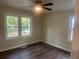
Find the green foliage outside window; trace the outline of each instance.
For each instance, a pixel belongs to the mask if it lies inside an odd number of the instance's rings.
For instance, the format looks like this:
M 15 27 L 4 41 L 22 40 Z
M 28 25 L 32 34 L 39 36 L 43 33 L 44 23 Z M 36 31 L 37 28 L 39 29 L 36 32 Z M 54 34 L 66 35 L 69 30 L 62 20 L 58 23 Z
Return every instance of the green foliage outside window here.
M 7 16 L 7 25 L 17 25 L 18 23 L 18 17 L 11 16 Z
M 22 31 L 25 30 L 29 30 L 30 25 L 30 21 L 29 18 L 23 17 L 21 18 L 22 26 Z

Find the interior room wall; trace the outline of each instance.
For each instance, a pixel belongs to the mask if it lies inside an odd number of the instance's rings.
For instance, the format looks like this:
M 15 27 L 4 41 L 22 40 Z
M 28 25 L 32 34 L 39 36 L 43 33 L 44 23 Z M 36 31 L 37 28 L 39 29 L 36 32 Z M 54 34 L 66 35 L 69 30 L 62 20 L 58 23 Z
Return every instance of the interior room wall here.
M 42 16 L 33 15 L 35 14 L 33 13 L 32 12 L 19 9 L 10 7 L 0 6 L 0 51 L 1 51 L 17 47 L 33 43 L 37 42 L 42 41 L 55 46 L 62 48 L 69 51 L 71 50 L 71 44 L 68 40 L 67 33 L 68 35 L 68 24 L 69 16 L 75 15 L 74 14 L 74 12 L 70 10 L 71 11 L 56 11 L 47 13 Z M 22 16 L 23 15 L 30 16 L 32 19 L 32 36 L 30 36 L 26 38 L 19 39 L 13 40 L 6 40 L 4 39 L 5 33 L 4 24 L 5 26 L 4 21 L 5 19 L 4 18 L 6 14 L 12 14 Z
M 71 50 L 71 42 L 68 41 L 68 23 L 69 17 L 74 15 L 74 11 L 70 10 L 68 11 L 55 11 L 47 13 L 43 16 L 43 21 L 44 19 L 43 24 L 43 42 L 45 42 L 49 44 L 53 45 L 62 49 L 69 51 Z
M 29 44 L 37 42 L 41 40 L 41 33 L 42 29 L 41 31 L 41 24 L 40 26 L 41 22 L 40 16 L 37 16 L 32 13 L 33 12 L 23 10 L 16 8 L 8 7 L 4 6 L 0 6 L 0 51 L 2 51 L 14 48 L 18 47 Z M 11 15 L 15 14 L 13 15 L 26 16 L 30 16 L 32 19 L 32 29 L 31 27 L 32 31 L 31 36 L 30 36 L 26 38 L 18 39 L 12 40 L 8 40 L 4 39 L 5 35 L 5 26 L 4 28 L 5 24 L 4 23 L 6 14 L 11 14 L 9 15 L 13 14 Z

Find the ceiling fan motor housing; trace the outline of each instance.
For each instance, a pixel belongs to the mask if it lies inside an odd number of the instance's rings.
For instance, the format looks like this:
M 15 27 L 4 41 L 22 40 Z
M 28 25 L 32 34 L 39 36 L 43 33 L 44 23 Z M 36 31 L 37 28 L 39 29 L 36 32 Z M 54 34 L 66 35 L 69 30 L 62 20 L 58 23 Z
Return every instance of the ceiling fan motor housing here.
M 43 2 L 40 0 L 36 0 L 35 3 L 35 4 L 42 5 L 43 5 Z

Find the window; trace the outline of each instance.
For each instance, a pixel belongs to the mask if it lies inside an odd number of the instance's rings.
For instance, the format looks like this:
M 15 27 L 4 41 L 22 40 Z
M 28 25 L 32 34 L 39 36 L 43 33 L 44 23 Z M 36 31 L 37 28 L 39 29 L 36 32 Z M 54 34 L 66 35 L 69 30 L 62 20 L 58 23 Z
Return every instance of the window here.
M 21 17 L 21 22 L 22 26 L 21 24 L 22 28 L 21 34 L 22 33 L 21 35 L 23 36 L 31 34 L 30 33 L 30 22 L 29 18 L 23 17 Z
M 71 16 L 69 20 L 69 36 L 68 34 L 69 38 L 70 42 L 73 38 L 73 31 L 75 23 L 75 17 L 73 16 Z
M 6 17 L 7 21 L 6 19 L 7 29 L 7 37 L 17 37 L 18 35 L 18 17 L 12 16 L 8 16 Z
M 7 38 L 9 38 L 16 37 L 14 38 L 19 37 L 25 37 L 23 36 L 27 37 L 25 36 L 30 35 L 30 18 L 26 17 L 22 17 L 14 16 L 6 16 L 6 31 L 7 29 L 6 34 Z

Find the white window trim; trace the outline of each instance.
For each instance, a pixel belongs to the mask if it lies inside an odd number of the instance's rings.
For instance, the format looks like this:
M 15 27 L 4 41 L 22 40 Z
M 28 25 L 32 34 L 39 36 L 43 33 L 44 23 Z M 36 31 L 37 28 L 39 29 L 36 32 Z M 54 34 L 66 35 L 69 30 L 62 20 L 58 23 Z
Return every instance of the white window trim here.
M 20 16 L 9 14 L 4 14 L 4 38 L 5 40 L 9 40 L 20 39 L 24 39 L 28 38 L 32 36 L 32 17 L 30 16 Z M 14 16 L 18 17 L 18 21 L 19 19 L 18 24 L 18 37 L 11 37 L 7 38 L 7 31 L 6 20 L 6 16 Z M 30 18 L 30 35 L 22 36 L 21 33 L 21 27 L 22 29 L 21 24 L 21 17 L 25 17 Z M 19 21 L 20 21 L 20 22 L 19 23 Z
M 10 40 L 19 39 L 19 35 L 18 33 L 18 37 L 7 37 L 7 27 L 6 20 L 6 16 L 14 16 L 19 17 L 15 15 L 13 15 L 5 14 L 4 17 L 4 35 L 5 39 L 4 37 L 5 40 Z

